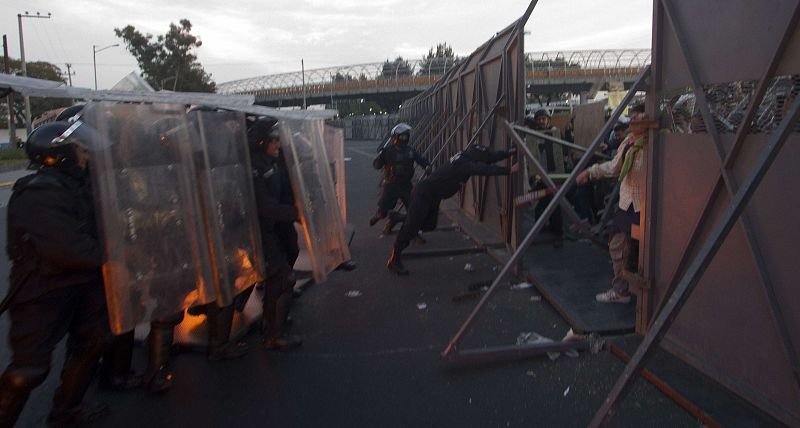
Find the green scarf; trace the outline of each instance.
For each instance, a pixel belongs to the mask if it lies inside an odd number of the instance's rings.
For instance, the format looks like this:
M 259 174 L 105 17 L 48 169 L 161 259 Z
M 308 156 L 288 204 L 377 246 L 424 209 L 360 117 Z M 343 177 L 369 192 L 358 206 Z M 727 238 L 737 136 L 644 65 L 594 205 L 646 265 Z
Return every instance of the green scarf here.
M 618 179 L 619 182 L 622 182 L 624 178 L 629 172 L 633 165 L 636 154 L 644 145 L 645 140 L 644 136 L 641 136 L 629 147 L 624 155 L 624 160 Z

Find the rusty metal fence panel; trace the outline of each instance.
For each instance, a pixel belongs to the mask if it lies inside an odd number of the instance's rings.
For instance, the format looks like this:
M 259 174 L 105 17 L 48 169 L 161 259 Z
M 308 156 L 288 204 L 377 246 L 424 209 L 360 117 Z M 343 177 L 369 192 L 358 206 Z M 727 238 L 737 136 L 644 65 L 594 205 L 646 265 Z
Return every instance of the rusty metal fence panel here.
M 429 89 L 412 99 L 404 102 L 399 114 L 400 120 L 408 122 L 414 126 L 412 138 L 418 150 L 431 160 L 434 167 L 441 165 L 457 152 L 472 142 L 479 141 L 497 150 L 507 150 L 512 144 L 503 122 L 520 123 L 524 115 L 525 99 L 525 58 L 523 47 L 523 28 L 537 1 L 533 1 L 520 19 L 501 31 L 449 71 Z M 511 191 L 513 177 L 476 177 L 469 181 L 459 197 L 459 204 L 465 212 L 501 236 L 513 247 L 517 241 L 512 227 L 513 215 Z
M 711 234 L 764 149 L 800 95 L 800 31 L 797 26 L 800 3 L 796 0 L 777 0 L 773 2 L 656 0 L 654 8 L 654 80 L 648 96 L 654 103 L 650 110 L 670 132 L 653 137 L 651 174 L 645 222 L 649 226 L 643 255 L 645 274 L 651 284 L 650 304 L 656 309 L 664 306 Z M 794 223 L 800 216 L 800 193 L 795 188 L 800 182 L 800 125 L 788 123 L 793 130 L 736 223 L 705 270 L 664 337 L 662 346 L 789 426 L 800 426 L 800 377 L 797 354 L 800 341 L 800 293 L 796 250 L 800 229 Z M 745 123 L 753 103 L 752 121 Z M 653 322 L 659 314 L 654 312 L 648 321 Z

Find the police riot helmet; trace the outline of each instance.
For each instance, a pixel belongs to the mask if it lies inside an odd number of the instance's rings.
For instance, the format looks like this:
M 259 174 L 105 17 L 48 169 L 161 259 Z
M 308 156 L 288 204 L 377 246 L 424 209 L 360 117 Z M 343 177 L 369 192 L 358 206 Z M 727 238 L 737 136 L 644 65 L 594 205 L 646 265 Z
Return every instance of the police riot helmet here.
M 533 118 L 534 120 L 538 118 L 539 117 L 544 116 L 548 118 L 551 118 L 551 115 L 546 109 L 542 108 L 540 109 L 539 109 L 534 113 Z
M 251 151 L 256 152 L 264 151 L 267 143 L 273 140 L 280 138 L 280 134 L 277 120 L 269 117 L 262 117 L 248 124 L 247 134 L 248 142 Z
M 146 132 L 146 137 L 151 141 L 156 141 L 165 144 L 175 140 L 172 137 L 180 132 L 185 132 L 186 129 L 184 121 L 177 117 L 168 117 L 164 118 L 161 118 L 153 122 Z
M 76 104 L 66 108 L 59 113 L 56 118 L 55 121 L 73 122 L 80 119 L 80 115 L 85 105 L 83 104 Z
M 395 144 L 407 144 L 410 138 L 410 134 L 412 129 L 408 124 L 404 123 L 399 123 L 392 128 L 391 133 L 391 137 Z
M 29 135 L 25 144 L 25 151 L 31 163 L 30 168 L 35 169 L 48 167 L 61 168 L 70 168 L 76 165 L 77 156 L 75 150 L 77 144 L 88 146 L 88 144 L 79 129 L 85 126 L 80 120 L 70 123 L 63 120 L 42 125 L 37 128 Z

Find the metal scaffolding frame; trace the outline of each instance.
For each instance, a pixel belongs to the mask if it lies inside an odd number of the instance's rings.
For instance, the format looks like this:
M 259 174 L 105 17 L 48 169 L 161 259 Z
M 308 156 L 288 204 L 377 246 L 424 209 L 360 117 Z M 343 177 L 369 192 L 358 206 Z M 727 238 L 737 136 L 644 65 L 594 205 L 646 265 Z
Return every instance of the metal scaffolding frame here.
M 684 80 L 694 99 L 699 126 L 692 135 L 663 134 L 660 130 L 651 130 L 645 151 L 648 167 L 647 200 L 643 202 L 643 275 L 650 290 L 641 297 L 646 301 L 637 314 L 647 334 L 589 426 L 606 426 L 616 412 L 618 404 L 659 345 L 782 422 L 791 425 L 800 425 L 800 413 L 790 397 L 776 397 L 774 391 L 748 384 L 739 367 L 718 368 L 704 361 L 704 352 L 695 355 L 671 343 L 668 333 L 681 313 L 693 314 L 706 308 L 684 306 L 710 292 L 723 293 L 727 290 L 710 288 L 691 300 L 698 284 L 715 280 L 719 264 L 734 275 L 747 269 L 719 252 L 731 246 L 752 260 L 752 281 L 743 284 L 763 300 L 761 332 L 774 340 L 772 347 L 761 350 L 769 355 L 771 365 L 782 371 L 782 387 L 800 397 L 800 361 L 798 357 L 797 305 L 796 290 L 788 284 L 785 270 L 791 265 L 791 250 L 775 253 L 774 236 L 763 234 L 765 222 L 771 218 L 748 204 L 755 195 L 762 202 L 771 198 L 788 203 L 789 212 L 796 214 L 797 197 L 774 187 L 775 177 L 786 177 L 787 162 L 772 168 L 788 138 L 796 143 L 800 110 L 800 95 L 793 89 L 774 128 L 756 127 L 757 118 L 774 98 L 775 80 L 789 74 L 794 82 L 800 81 L 800 61 L 791 43 L 797 44 L 800 2 L 787 0 L 770 12 L 782 17 L 777 29 L 753 36 L 770 55 L 757 61 L 742 57 L 741 72 L 734 66 L 721 69 L 708 54 L 715 51 L 717 40 L 703 36 L 700 29 L 717 24 L 703 13 L 727 9 L 730 15 L 748 15 L 747 9 L 758 5 L 711 5 L 695 12 L 695 6 L 684 0 L 655 0 L 654 14 L 653 67 L 645 70 L 567 179 L 490 286 L 484 296 L 441 353 L 445 363 L 468 364 L 514 360 L 539 355 L 550 349 L 586 349 L 586 342 L 563 342 L 543 347 L 538 346 L 459 349 L 460 340 L 499 285 L 510 272 L 566 194 L 607 132 L 637 91 L 647 90 L 647 114 L 665 126 L 666 90 L 679 87 Z M 664 224 L 674 225 L 666 215 L 664 183 L 675 173 L 703 174 L 714 162 L 720 167 L 709 193 L 690 226 L 687 241 L 664 243 Z M 718 130 L 719 117 L 707 95 L 720 81 L 717 75 L 754 79 L 753 62 L 764 65 L 755 89 L 738 107 L 743 109 L 737 124 L 723 123 L 723 131 Z M 701 156 L 708 162 L 689 165 L 665 165 L 664 154 L 677 149 L 666 145 L 682 139 L 689 144 L 709 143 L 703 151 L 686 147 L 692 156 Z M 512 121 L 505 121 L 506 133 L 535 167 L 537 166 L 517 132 L 527 132 Z M 700 334 L 712 348 L 724 346 L 724 339 L 718 339 L 714 331 L 694 327 L 691 334 Z M 748 330 L 747 321 L 736 320 L 736 309 L 728 308 L 732 330 Z M 664 244 L 680 256 L 670 264 L 663 259 Z M 691 15 L 696 33 L 686 30 L 682 21 Z M 686 330 L 671 333 L 678 342 L 686 337 Z M 770 172 L 773 178 L 771 187 L 760 186 Z M 689 191 L 702 192 L 695 182 L 689 181 Z M 683 76 L 675 72 L 676 62 L 684 64 Z M 776 371 L 764 376 L 773 381 Z M 660 303 L 658 311 L 649 310 L 656 303 Z M 797 155 L 796 146 L 786 156 Z M 693 50 L 699 46 L 706 49 L 701 53 Z M 683 13 L 676 12 L 676 2 Z
M 592 427 L 608 425 L 622 399 L 653 353 L 664 340 L 680 314 L 687 313 L 695 320 L 698 309 L 684 307 L 701 283 L 711 297 L 729 292 L 732 299 L 740 295 L 734 290 L 719 290 L 712 287 L 721 275 L 710 269 L 712 264 L 742 275 L 741 282 L 753 276 L 754 282 L 743 287 L 756 289 L 765 303 L 762 309 L 754 309 L 767 319 L 765 327 L 774 329 L 774 336 L 768 331 L 759 331 L 764 343 L 759 346 L 769 359 L 768 367 L 787 368 L 779 382 L 797 397 L 800 393 L 800 362 L 797 351 L 797 328 L 787 321 L 790 311 L 790 285 L 779 283 L 774 267 L 794 263 L 785 256 L 771 259 L 772 271 L 763 252 L 769 239 L 777 238 L 757 233 L 758 222 L 750 202 L 758 190 L 762 200 L 780 198 L 790 207 L 793 196 L 786 195 L 777 188 L 760 186 L 768 173 L 781 174 L 773 165 L 786 141 L 791 137 L 800 113 L 800 96 L 794 99 L 779 125 L 768 136 L 767 142 L 754 157 L 756 141 L 751 137 L 755 117 L 779 71 L 792 74 L 800 73 L 797 60 L 792 58 L 790 46 L 798 34 L 797 25 L 800 20 L 800 2 L 792 1 L 772 8 L 772 14 L 789 18 L 784 27 L 776 25 L 777 35 L 764 32 L 752 35 L 771 55 L 761 62 L 746 54 L 742 55 L 740 68 L 767 63 L 732 141 L 726 141 L 717 130 L 705 87 L 716 83 L 706 67 L 704 75 L 700 70 L 716 59 L 704 57 L 697 52 L 707 47 L 725 51 L 717 46 L 718 40 L 708 40 L 705 29 L 719 21 L 709 19 L 693 27 L 685 21 L 696 16 L 687 12 L 692 7 L 680 0 L 654 0 L 654 83 L 648 95 L 648 113 L 655 118 L 662 107 L 658 102 L 670 84 L 674 87 L 681 78 L 665 74 L 665 64 L 683 61 L 685 76 L 693 92 L 708 137 L 693 144 L 711 140 L 713 154 L 708 154 L 720 167 L 703 208 L 693 213 L 698 216 L 685 243 L 679 249 L 681 255 L 672 271 L 669 263 L 655 254 L 664 239 L 659 236 L 661 216 L 653 210 L 647 212 L 645 243 L 645 275 L 653 285 L 666 284 L 662 299 L 641 344 L 591 422 Z M 690 352 L 672 344 L 669 350 L 782 422 L 791 425 L 800 424 L 799 406 L 787 406 L 788 396 L 781 403 L 773 391 L 750 385 L 738 366 L 719 369 L 712 351 Z M 654 132 L 651 136 L 652 149 L 649 156 L 648 206 L 659 206 L 664 192 L 663 182 L 671 172 L 657 162 L 667 154 L 666 138 Z M 741 250 L 750 257 L 755 271 L 750 275 L 745 261 L 737 258 L 736 264 L 718 254 L 725 246 Z M 729 327 L 735 330 L 754 320 L 742 320 L 749 302 L 740 301 L 734 313 L 717 313 L 739 322 Z M 714 332 L 701 328 L 706 348 L 724 348 L 724 339 L 717 338 Z M 710 7 L 727 8 L 731 14 L 749 15 L 747 9 L 759 5 L 736 5 L 720 2 Z M 684 331 L 679 330 L 673 334 L 675 340 L 691 344 L 693 339 Z M 771 383 L 774 374 L 764 373 L 764 367 L 754 367 L 765 382 Z M 776 338 L 778 353 L 766 347 L 772 336 Z M 748 77 L 748 72 L 737 70 L 741 76 Z M 737 183 L 736 175 L 743 176 L 741 184 Z M 661 204 L 659 209 L 666 210 L 671 207 Z M 671 142 L 676 143 L 681 137 L 676 135 Z M 729 28 L 723 32 L 740 31 Z M 713 308 L 721 312 L 726 308 Z
M 470 315 L 451 339 L 442 353 L 442 357 L 446 362 L 459 363 L 464 357 L 475 361 L 477 355 L 482 355 L 486 358 L 505 359 L 507 354 L 519 354 L 514 347 L 500 350 L 490 348 L 484 349 L 460 350 L 458 345 L 462 337 L 481 311 L 499 285 L 513 269 L 552 215 L 557 206 L 561 205 L 570 216 L 576 215 L 565 198 L 568 191 L 575 183 L 578 175 L 590 162 L 595 152 L 627 106 L 633 99 L 637 91 L 644 89 L 646 80 L 650 75 L 650 66 L 640 76 L 620 104 L 615 109 L 608 121 L 595 138 L 571 173 L 539 217 L 532 228 L 527 234 L 501 270 Z M 507 121 L 505 125 L 511 137 L 535 168 L 542 169 L 511 123 Z M 548 351 L 536 349 L 524 354 L 528 356 L 539 355 Z M 567 349 L 571 345 L 576 346 L 569 349 L 580 349 L 580 342 L 564 342 Z M 547 182 L 547 186 L 552 186 L 553 182 Z M 548 176 L 542 173 L 543 178 Z
M 425 91 L 404 103 L 399 113 L 400 120 L 411 124 L 414 128 L 412 139 L 417 149 L 431 160 L 433 166 L 440 166 L 459 150 L 473 142 L 480 141 L 496 150 L 506 150 L 511 144 L 508 132 L 502 124 L 506 121 L 519 124 L 524 116 L 525 102 L 525 56 L 523 49 L 523 37 L 524 27 L 537 2 L 532 1 L 523 15 L 449 70 L 445 75 Z M 521 187 L 521 177 L 510 176 L 478 178 L 471 180 L 459 196 L 460 207 L 477 220 L 485 224 L 513 247 L 518 239 L 513 228 L 514 210 L 512 189 Z

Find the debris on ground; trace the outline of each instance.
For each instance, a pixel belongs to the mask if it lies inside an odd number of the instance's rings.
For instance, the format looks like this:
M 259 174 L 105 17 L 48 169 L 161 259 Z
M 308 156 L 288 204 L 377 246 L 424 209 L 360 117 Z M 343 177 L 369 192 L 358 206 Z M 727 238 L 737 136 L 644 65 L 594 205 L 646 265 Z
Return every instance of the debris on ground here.
M 482 290 L 487 290 L 490 285 L 492 284 L 493 280 L 484 280 L 486 281 L 481 281 L 475 282 L 469 285 L 468 288 L 469 291 Z
M 522 332 L 517 338 L 516 345 L 533 344 L 547 344 L 555 342 L 551 339 L 541 335 L 535 332 Z M 557 352 L 548 352 L 547 354 L 551 361 L 555 361 L 561 354 Z
M 472 272 L 475 270 L 474 266 L 470 263 L 466 263 L 464 267 L 464 270 L 467 272 Z
M 570 391 L 570 386 L 568 386 L 565 390 L 563 394 L 564 397 L 566 397 Z
M 523 289 L 527 289 L 533 287 L 532 284 L 531 284 L 527 282 L 522 282 L 512 285 L 511 289 L 518 290 Z
M 485 280 L 483 281 L 479 281 L 472 283 L 467 287 L 468 291 L 463 293 L 458 294 L 452 297 L 452 302 L 458 302 L 480 298 L 483 293 L 488 290 L 493 281 L 491 280 Z
M 565 342 L 570 341 L 578 341 L 586 339 L 586 335 L 578 334 L 575 333 L 571 327 L 566 334 L 561 340 Z M 572 358 L 576 358 L 580 355 L 577 350 L 564 351 L 566 355 Z
M 346 297 L 355 298 L 362 296 L 363 293 L 361 291 L 357 290 L 349 290 L 351 291 L 347 291 L 345 294 Z
M 534 295 L 536 296 L 531 296 L 530 301 L 534 302 L 538 302 L 542 300 L 542 297 L 538 295 Z
M 423 310 L 427 309 L 427 304 L 423 302 L 419 303 L 418 302 L 416 306 L 418 310 Z

